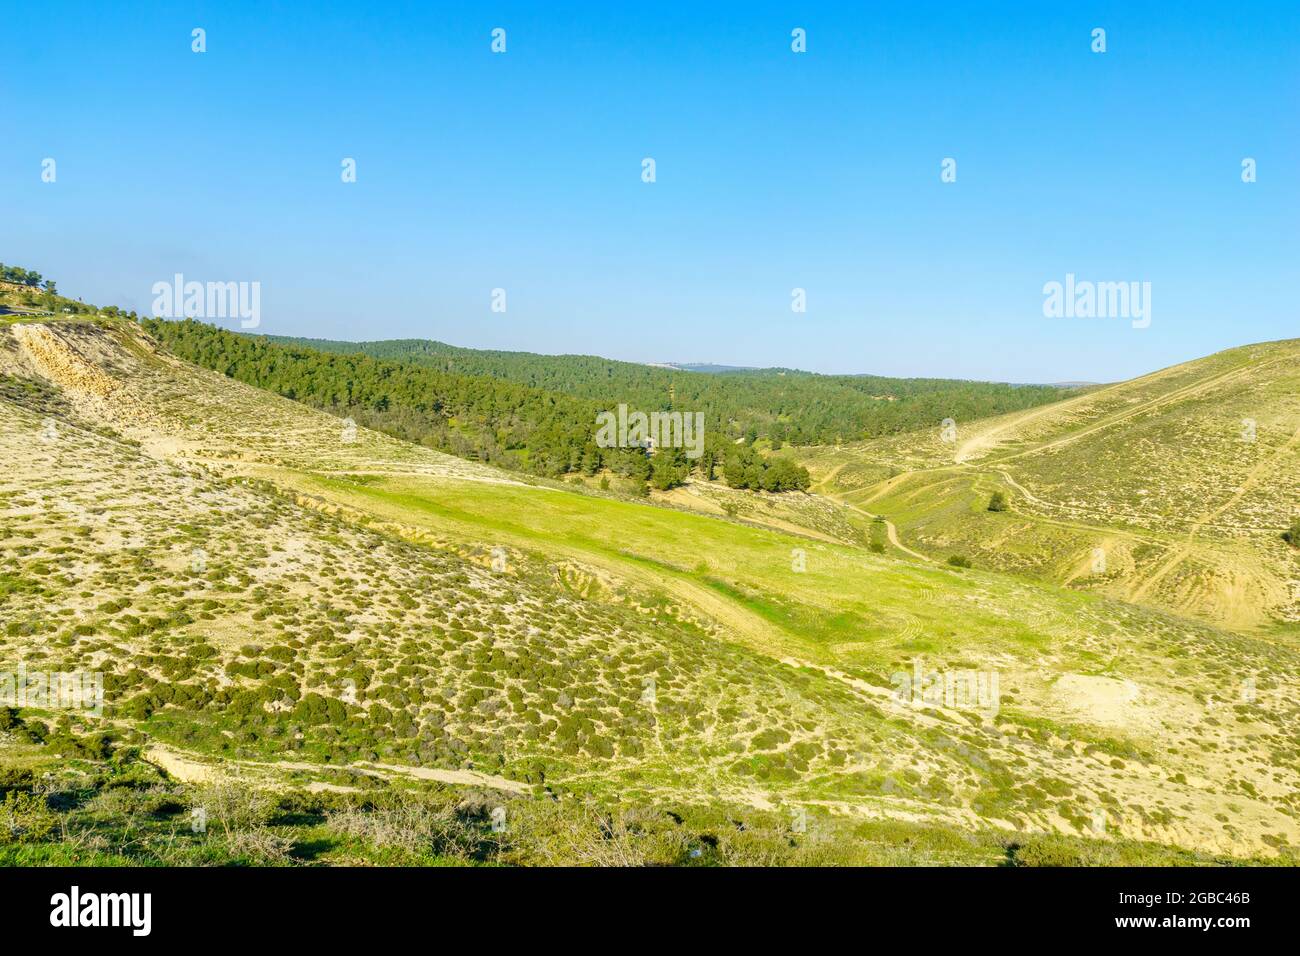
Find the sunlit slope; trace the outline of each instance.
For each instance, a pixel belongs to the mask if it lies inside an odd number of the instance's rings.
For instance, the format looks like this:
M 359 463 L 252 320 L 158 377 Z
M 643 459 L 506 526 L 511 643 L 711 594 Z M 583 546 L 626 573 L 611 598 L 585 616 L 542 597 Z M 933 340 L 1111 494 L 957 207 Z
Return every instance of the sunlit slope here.
M 878 733 L 844 686 L 819 675 L 800 676 L 774 661 L 715 643 L 700 629 L 658 610 L 590 603 L 556 586 L 545 569 L 522 564 L 500 573 L 297 506 L 267 489 L 222 481 L 150 458 L 128 445 L 61 420 L 51 437 L 45 417 L 7 402 L 0 405 L 4 478 L 4 658 L 36 671 L 106 671 L 107 720 L 132 722 L 153 743 L 197 757 L 265 763 L 284 760 L 472 772 L 512 790 L 562 784 L 569 775 L 629 783 L 631 767 L 651 791 L 685 788 L 717 762 L 719 799 L 768 802 L 744 777 L 724 770 L 748 755 L 749 736 L 801 740 L 802 765 L 834 773 L 826 747 L 842 753 Z
M 6 367 L 2 455 L 21 466 L 5 475 L 5 654 L 59 666 L 104 665 L 114 672 L 111 715 L 192 758 L 271 763 L 294 751 L 307 766 L 469 771 L 521 786 L 594 789 L 624 797 L 662 795 L 849 814 L 1130 837 L 1242 855 L 1297 844 L 1296 652 L 1105 599 L 993 574 L 894 559 L 861 548 L 632 501 L 510 481 L 500 473 L 359 430 L 345 433 L 336 419 L 158 355 L 133 328 L 59 325 L 0 333 Z M 988 712 L 896 700 L 894 676 L 919 665 L 924 671 L 997 673 L 1002 697 Z M 268 478 L 265 490 L 224 480 L 239 475 Z M 59 437 L 42 440 L 51 418 Z
M 1300 620 L 1300 561 L 1280 536 L 1300 508 L 1300 341 L 1291 340 L 1234 349 L 1038 409 L 956 427 L 945 435 L 941 428 L 871 444 L 812 450 L 803 456 L 821 490 L 894 520 L 912 545 L 936 554 L 963 553 L 985 566 L 1028 572 L 1237 628 L 1286 628 Z M 1010 499 L 1008 512 L 988 513 L 989 496 L 999 489 Z
M 469 480 L 509 481 L 505 473 L 354 426 L 333 416 L 284 400 L 268 401 L 268 394 L 176 359 L 157 349 L 153 342 L 129 322 L 20 323 L 1 329 L 0 373 L 44 379 L 63 389 L 71 408 L 105 424 L 159 456 L 233 465 L 266 462 L 323 470 L 345 470 L 358 461 L 365 461 L 371 469 L 384 472 L 450 475 Z

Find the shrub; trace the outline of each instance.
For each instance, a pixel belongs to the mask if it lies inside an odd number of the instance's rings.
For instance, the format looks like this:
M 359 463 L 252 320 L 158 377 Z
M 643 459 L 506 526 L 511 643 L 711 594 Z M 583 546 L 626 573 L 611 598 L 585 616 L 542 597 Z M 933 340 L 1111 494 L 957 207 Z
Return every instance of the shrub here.
M 262 865 L 285 865 L 292 862 L 291 852 L 294 845 L 292 840 L 278 834 L 264 826 L 256 826 L 251 828 L 232 831 L 223 838 L 226 851 L 234 858 L 247 860 Z
M 376 847 L 396 849 L 414 854 L 427 853 L 467 860 L 474 858 L 482 851 L 483 835 L 478 822 L 461 813 L 453 805 L 411 800 L 369 809 L 347 808 L 329 814 L 327 820 L 329 828 L 340 834 L 360 839 Z
M 513 803 L 505 833 L 500 836 L 502 862 L 573 866 L 645 866 L 682 865 L 692 860 L 687 835 L 673 821 L 672 817 L 647 808 L 608 813 L 591 804 L 577 802 L 523 801 Z
M 57 817 L 49 808 L 44 797 L 36 794 L 11 790 L 0 804 L 0 844 L 38 841 L 47 837 L 56 827 Z
M 1099 841 L 1080 841 L 1052 834 L 1031 836 L 1022 843 L 1011 847 L 1009 855 L 1013 865 L 1029 867 L 1053 867 L 1112 866 L 1121 864 L 1117 850 L 1112 846 Z
M 276 812 L 274 802 L 268 794 L 250 789 L 245 785 L 232 782 L 224 782 L 203 787 L 196 794 L 192 805 L 205 811 L 208 829 L 219 828 L 228 839 L 239 830 L 252 830 L 264 826 Z
M 0 771 L 0 792 L 12 790 L 29 790 L 34 786 L 35 776 L 29 768 L 3 767 Z
M 1294 517 L 1289 528 L 1283 532 L 1282 537 L 1287 542 L 1293 547 L 1300 548 L 1300 516 Z
M 957 568 L 969 568 L 972 566 L 970 560 L 964 556 L 960 555 L 951 555 L 947 561 L 947 565 Z
M 987 507 L 987 510 L 991 512 L 1002 512 L 1007 510 L 1008 504 L 1005 494 L 1000 490 L 993 492 Z

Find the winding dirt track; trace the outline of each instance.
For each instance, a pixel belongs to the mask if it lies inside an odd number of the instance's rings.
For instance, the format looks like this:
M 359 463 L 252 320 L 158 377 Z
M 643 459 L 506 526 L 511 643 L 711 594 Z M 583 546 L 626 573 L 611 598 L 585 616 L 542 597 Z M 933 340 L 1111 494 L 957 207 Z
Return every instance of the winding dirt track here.
M 825 497 L 836 502 L 840 505 L 874 520 L 880 520 L 884 523 L 888 541 L 897 549 L 913 557 L 923 561 L 933 563 L 933 559 L 904 545 L 900 540 L 896 526 L 891 521 L 848 502 L 845 498 L 845 493 L 827 493 Z M 827 487 L 844 468 L 846 464 L 840 464 L 830 471 L 822 480 L 817 483 L 818 488 Z
M 884 523 L 888 541 L 897 549 L 913 557 L 926 562 L 933 563 L 933 559 L 928 556 L 906 546 L 900 541 L 896 526 L 891 521 L 848 502 L 837 496 L 828 496 L 842 505 L 873 520 L 878 519 Z
M 1000 474 L 1029 499 L 1045 507 L 1059 507 L 1035 496 L 1018 484 L 1001 466 L 1008 462 L 1071 444 L 1079 439 L 1124 422 L 1144 413 L 1185 399 L 1281 360 L 1274 359 L 1264 363 L 1241 365 L 1201 379 L 1123 411 L 1111 414 L 1077 431 L 1037 444 L 1030 448 L 991 458 L 977 464 L 967 464 L 968 460 L 978 452 L 996 446 L 995 437 L 1035 419 L 1062 411 L 1131 383 L 1118 383 L 1088 394 L 1024 412 L 967 441 L 958 447 L 954 464 L 905 471 L 876 485 L 858 489 L 843 494 L 868 493 L 864 504 L 878 499 L 909 478 L 920 475 L 938 475 L 955 471 L 969 471 L 988 466 Z M 841 464 L 834 469 L 819 483 L 819 487 L 828 485 L 845 466 Z M 1175 366 L 1154 375 L 1162 376 L 1176 371 L 1184 366 Z M 843 502 L 843 495 L 827 495 Z M 923 485 L 917 491 L 929 486 Z
M 1193 396 L 1211 387 L 1274 363 L 1275 359 L 1265 363 L 1241 365 L 1196 381 L 1120 412 L 1106 416 L 1089 426 L 1024 450 L 996 458 L 993 463 L 1003 463 L 1072 443 L 1080 438 L 1123 422 L 1144 413 Z M 957 464 L 964 464 L 978 452 L 996 445 L 995 436 L 1047 414 L 1061 411 L 1121 388 L 1132 383 L 1119 383 L 1073 399 L 1044 406 L 1024 413 L 968 440 L 958 448 L 955 458 Z M 1176 366 L 1147 377 L 1162 376 L 1176 371 L 1184 366 Z
M 1272 455 L 1256 464 L 1236 491 L 1221 504 L 1198 518 L 1189 531 L 1182 545 L 1149 576 L 1130 592 L 1129 600 L 1135 602 L 1140 600 L 1157 584 L 1192 553 L 1192 546 L 1197 534 L 1213 520 L 1233 506 L 1258 483 L 1261 473 L 1267 470 L 1300 442 L 1300 429 L 1297 430 L 1288 441 Z

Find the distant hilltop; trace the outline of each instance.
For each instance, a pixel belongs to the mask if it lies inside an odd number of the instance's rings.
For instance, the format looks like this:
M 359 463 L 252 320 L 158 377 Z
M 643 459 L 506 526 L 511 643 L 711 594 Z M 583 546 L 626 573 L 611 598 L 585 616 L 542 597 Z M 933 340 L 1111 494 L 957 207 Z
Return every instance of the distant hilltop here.
M 750 371 L 768 371 L 783 375 L 788 370 L 782 369 L 726 365 L 711 363 L 683 363 L 669 362 L 659 363 L 649 362 L 644 364 L 648 367 L 669 370 L 708 373 L 720 373 Z M 1013 384 L 1030 384 L 1044 387 L 1066 389 L 1081 389 L 1094 387 L 1102 383 L 1087 381 L 1065 381 L 1063 382 L 1035 383 L 1009 383 Z M 851 373 L 848 377 L 868 377 L 871 373 Z M 888 396 L 872 396 L 878 398 L 893 398 Z
M 645 363 L 650 367 L 671 370 L 712 373 L 759 370 L 758 367 L 721 365 L 710 363 Z

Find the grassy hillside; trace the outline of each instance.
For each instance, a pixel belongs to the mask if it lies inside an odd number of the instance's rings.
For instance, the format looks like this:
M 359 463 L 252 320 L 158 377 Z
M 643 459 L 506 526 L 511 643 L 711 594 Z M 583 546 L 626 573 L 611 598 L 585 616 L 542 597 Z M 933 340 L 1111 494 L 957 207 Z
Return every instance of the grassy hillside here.
M 445 788 L 484 795 L 438 833 L 470 831 L 483 841 L 453 858 L 555 863 L 556 829 L 618 834 L 647 859 L 726 862 L 746 861 L 717 815 L 752 821 L 753 845 L 783 861 L 999 862 L 1038 846 L 1038 861 L 1286 858 L 1297 837 L 1296 650 L 1126 604 L 999 573 L 943 567 L 842 535 L 758 526 L 743 514 L 710 514 L 522 477 L 412 445 L 175 359 L 131 323 L 53 321 L 0 327 L 0 454 L 16 464 L 3 479 L 3 658 L 47 670 L 103 670 L 106 704 L 103 719 L 25 709 L 2 743 L 15 766 L 38 765 L 52 747 L 75 750 L 88 800 L 128 771 L 188 807 L 226 780 L 280 795 L 255 818 L 255 833 L 296 843 L 321 826 L 340 853 L 380 854 L 388 800 L 434 800 L 430 828 L 454 801 Z M 990 707 L 898 693 L 900 678 L 924 673 L 997 675 L 1002 694 Z M 507 805 L 519 846 L 489 837 L 488 808 Z M 314 792 L 294 825 L 286 794 Z
M 932 429 L 875 442 L 800 451 L 821 489 L 854 506 L 890 518 L 912 546 L 937 557 L 960 551 L 985 567 L 1020 572 L 1189 615 L 1235 629 L 1264 630 L 1294 639 L 1300 619 L 1300 554 L 1282 535 L 1300 511 L 1300 339 L 1234 349 L 1038 409 L 956 426 L 955 434 Z M 1007 512 L 989 512 L 987 502 L 999 490 L 1008 500 Z

